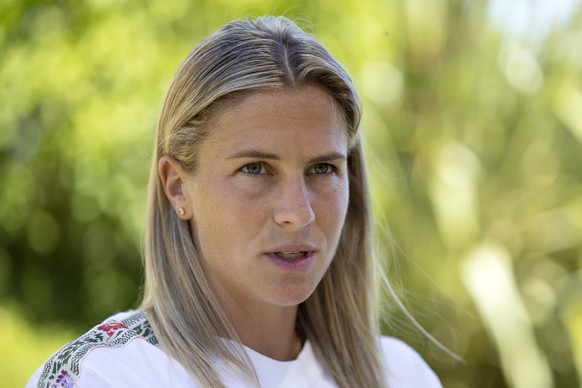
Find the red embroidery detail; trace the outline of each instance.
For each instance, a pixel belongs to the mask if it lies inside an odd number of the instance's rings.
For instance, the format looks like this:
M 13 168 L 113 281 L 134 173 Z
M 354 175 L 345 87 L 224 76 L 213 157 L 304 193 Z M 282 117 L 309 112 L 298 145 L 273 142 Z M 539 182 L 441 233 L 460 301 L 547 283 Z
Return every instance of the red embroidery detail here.
M 122 329 L 126 329 L 128 328 L 124 325 L 120 323 L 114 322 L 110 322 L 104 324 L 97 327 L 98 330 L 106 332 L 106 334 L 110 337 L 118 330 Z

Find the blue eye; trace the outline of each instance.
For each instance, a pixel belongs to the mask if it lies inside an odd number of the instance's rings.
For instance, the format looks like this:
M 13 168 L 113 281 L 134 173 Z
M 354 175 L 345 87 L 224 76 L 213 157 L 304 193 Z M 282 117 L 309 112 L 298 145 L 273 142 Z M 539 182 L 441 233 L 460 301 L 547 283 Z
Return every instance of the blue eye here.
M 333 170 L 333 166 L 329 164 L 325 163 L 320 163 L 315 165 L 314 164 L 313 169 L 314 173 L 319 174 L 328 174 L 332 172 Z
M 258 175 L 263 174 L 265 173 L 265 169 L 262 163 L 258 162 L 254 162 L 246 165 L 242 167 L 242 171 L 247 174 L 252 175 Z

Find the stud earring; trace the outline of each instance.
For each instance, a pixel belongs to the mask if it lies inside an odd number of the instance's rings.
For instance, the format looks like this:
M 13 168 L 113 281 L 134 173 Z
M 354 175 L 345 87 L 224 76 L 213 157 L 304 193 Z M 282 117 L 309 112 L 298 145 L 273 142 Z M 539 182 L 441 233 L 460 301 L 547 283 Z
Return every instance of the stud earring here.
M 180 206 L 179 211 L 180 216 L 182 216 L 182 218 L 185 214 L 185 210 L 182 206 L 181 208 Z

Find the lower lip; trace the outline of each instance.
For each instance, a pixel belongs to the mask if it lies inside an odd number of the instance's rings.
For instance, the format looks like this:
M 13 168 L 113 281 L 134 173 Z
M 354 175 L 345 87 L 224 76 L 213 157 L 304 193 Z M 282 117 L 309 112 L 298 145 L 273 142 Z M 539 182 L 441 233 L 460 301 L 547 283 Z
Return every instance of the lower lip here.
M 300 272 L 309 269 L 314 261 L 315 252 L 308 252 L 304 257 L 294 258 L 288 259 L 280 257 L 275 254 L 271 253 L 266 254 L 266 257 L 276 266 L 280 269 L 287 272 Z

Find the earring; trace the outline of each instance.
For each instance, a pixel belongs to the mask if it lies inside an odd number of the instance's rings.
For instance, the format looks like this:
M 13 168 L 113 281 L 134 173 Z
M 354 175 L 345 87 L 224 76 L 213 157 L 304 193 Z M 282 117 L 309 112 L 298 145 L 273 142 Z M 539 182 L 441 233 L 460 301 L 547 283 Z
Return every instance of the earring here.
M 182 207 L 179 208 L 179 213 L 182 218 L 185 214 L 185 209 Z

